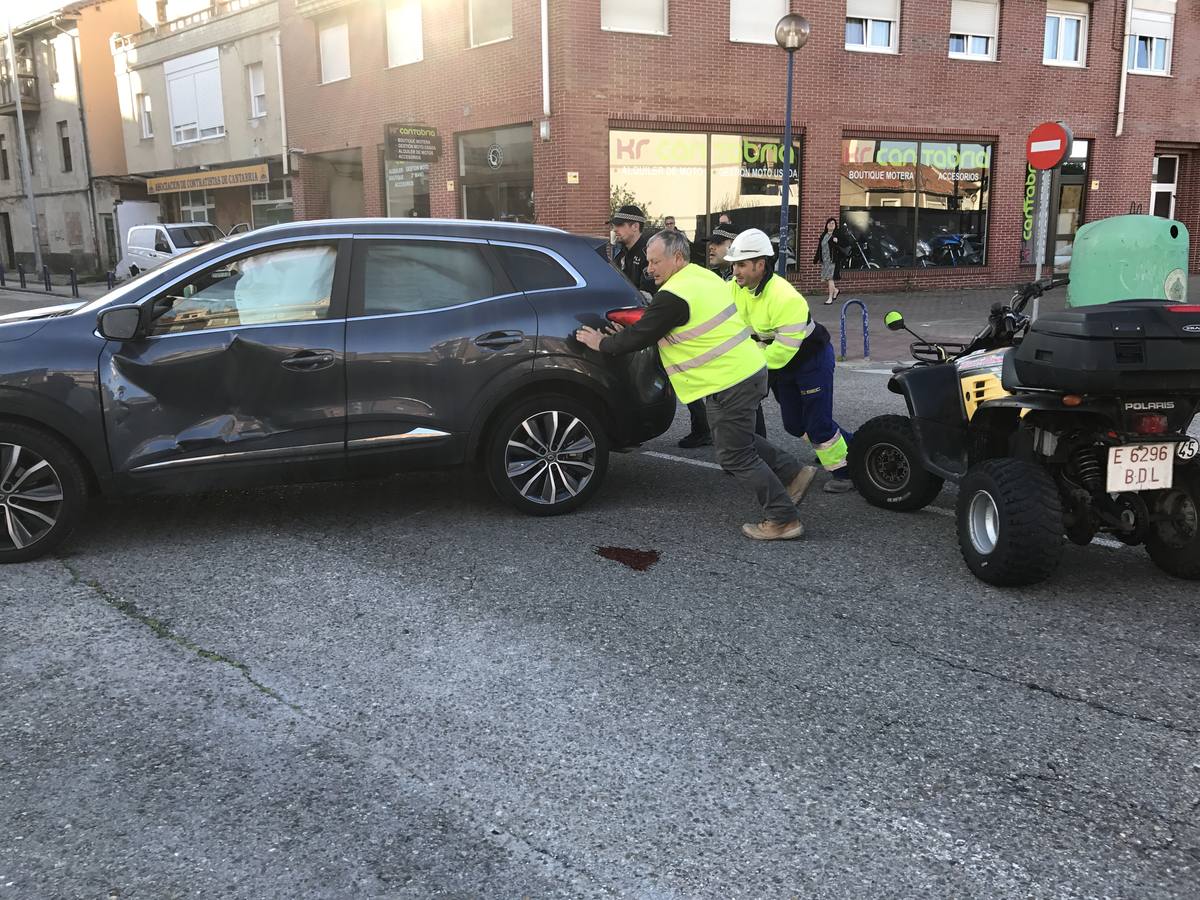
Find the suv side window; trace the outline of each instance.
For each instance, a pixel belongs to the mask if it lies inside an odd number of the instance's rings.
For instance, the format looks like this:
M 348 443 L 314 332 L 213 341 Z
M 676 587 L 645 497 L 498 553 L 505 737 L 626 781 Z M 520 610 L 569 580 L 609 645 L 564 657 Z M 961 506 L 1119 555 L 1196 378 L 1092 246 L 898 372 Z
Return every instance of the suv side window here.
M 497 277 L 485 255 L 484 244 L 429 240 L 385 240 L 358 240 L 362 253 L 363 315 L 372 315 L 423 312 L 457 306 L 505 293 L 507 288 Z
M 171 253 L 171 246 L 167 238 L 165 230 L 157 228 L 154 232 L 154 249 L 156 252 Z
M 504 267 L 517 289 L 524 291 L 534 291 L 576 287 L 577 279 L 556 260 L 548 254 L 532 249 L 497 245 L 493 245 Z
M 222 262 L 173 285 L 154 301 L 152 336 L 252 324 L 278 324 L 322 320 L 329 317 L 338 247 L 332 243 L 267 249 Z
M 131 232 L 129 239 L 130 248 L 143 249 L 148 249 L 152 246 L 155 229 L 151 228 L 135 227 Z

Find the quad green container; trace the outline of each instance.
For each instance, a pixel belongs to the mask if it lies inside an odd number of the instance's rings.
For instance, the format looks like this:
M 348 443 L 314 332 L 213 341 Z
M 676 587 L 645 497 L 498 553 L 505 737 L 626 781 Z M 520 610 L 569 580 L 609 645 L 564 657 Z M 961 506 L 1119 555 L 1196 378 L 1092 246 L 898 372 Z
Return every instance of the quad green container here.
M 1180 222 L 1147 215 L 1125 215 L 1100 220 L 1081 226 L 1075 238 L 1071 266 L 1067 301 L 1069 307 L 1083 307 L 1128 300 L 1159 300 L 1182 301 L 1187 300 L 1189 236 L 1186 227 Z

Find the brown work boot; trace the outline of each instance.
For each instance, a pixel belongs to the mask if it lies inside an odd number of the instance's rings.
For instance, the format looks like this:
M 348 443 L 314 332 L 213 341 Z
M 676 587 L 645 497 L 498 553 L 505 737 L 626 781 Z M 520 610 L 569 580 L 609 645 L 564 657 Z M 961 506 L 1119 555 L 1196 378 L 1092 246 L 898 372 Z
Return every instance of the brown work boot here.
M 818 470 L 815 466 L 804 466 L 793 480 L 787 485 L 786 489 L 793 503 L 798 504 L 802 501 L 813 482 Z
M 793 540 L 802 537 L 804 530 L 799 520 L 795 520 L 789 523 L 776 523 L 767 521 L 757 524 L 748 523 L 742 526 L 742 531 L 744 535 L 752 539 L 765 541 L 784 540 Z

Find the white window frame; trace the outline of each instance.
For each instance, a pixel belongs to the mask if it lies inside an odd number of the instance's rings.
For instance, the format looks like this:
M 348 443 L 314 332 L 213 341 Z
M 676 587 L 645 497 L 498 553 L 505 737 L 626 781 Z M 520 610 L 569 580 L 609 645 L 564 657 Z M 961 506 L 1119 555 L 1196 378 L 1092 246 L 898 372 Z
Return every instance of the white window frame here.
M 1090 13 L 1069 11 L 1050 2 L 1047 8 L 1043 25 L 1043 65 L 1074 68 L 1085 68 L 1087 64 L 1088 36 L 1090 21 Z M 1079 27 L 1079 57 L 1078 61 L 1063 59 L 1064 28 L 1062 23 L 1066 20 L 1078 21 Z M 1055 58 L 1045 57 L 1045 31 L 1047 20 L 1052 17 L 1059 19 L 1056 52 Z
M 152 108 L 152 103 L 150 95 L 146 93 L 138 93 L 138 113 L 140 121 L 140 133 L 142 139 L 154 139 Z
M 265 71 L 263 62 L 257 62 L 246 65 L 247 84 L 249 95 L 249 119 L 266 118 L 267 114 L 265 77 Z
M 1131 33 L 1126 56 L 1126 64 L 1130 74 L 1170 77 L 1172 65 L 1173 39 L 1169 38 Z M 1136 48 L 1139 42 L 1144 40 L 1150 41 L 1150 51 L 1148 57 L 1152 65 L 1148 68 L 1141 68 L 1136 65 Z M 1164 60 L 1164 69 L 1158 69 L 1153 67 L 1155 45 L 1159 42 L 1165 43 Z
M 980 61 L 994 61 L 996 57 L 995 51 L 996 39 L 993 35 L 962 33 L 950 33 L 951 41 L 956 37 L 963 38 L 967 49 L 963 52 L 949 51 L 948 56 L 953 59 Z M 973 53 L 970 48 L 972 39 L 983 39 L 988 41 L 988 50 L 985 54 Z
M 344 21 L 339 21 L 318 26 L 318 56 L 320 85 L 330 84 L 349 79 L 352 75 L 352 70 L 348 23 Z M 338 32 L 345 37 L 339 41 L 344 47 L 345 52 L 344 75 L 340 71 L 332 73 L 327 72 L 327 45 L 326 36 L 329 35 L 330 47 Z M 334 77 L 328 77 L 331 73 Z
M 661 30 L 655 29 L 642 29 L 623 27 L 605 23 L 607 0 L 601 0 L 600 8 L 601 18 L 601 30 L 616 33 L 622 33 L 643 34 L 657 36 L 670 36 L 669 5 L 668 0 L 646 0 L 646 3 L 660 3 L 662 8 L 662 23 Z M 610 17 L 614 13 L 609 12 Z
M 845 49 L 854 52 L 885 53 L 898 54 L 898 40 L 899 22 L 893 19 L 877 18 L 865 18 L 857 16 L 847 16 L 844 22 L 859 21 L 863 22 L 865 44 L 852 44 L 847 40 L 845 44 Z M 885 22 L 890 25 L 889 34 L 890 41 L 888 45 L 871 44 L 872 25 Z
M 481 42 L 476 42 L 475 35 L 475 6 L 477 2 L 496 2 L 496 0 L 468 0 L 468 7 L 469 47 L 474 48 L 489 46 L 511 40 L 514 36 L 514 27 L 510 18 L 510 26 L 508 35 Z M 507 0 L 509 4 L 511 13 L 512 0 Z
M 1179 176 L 1179 170 L 1181 159 L 1179 155 L 1173 154 L 1156 154 L 1153 158 L 1151 191 L 1148 212 L 1154 216 L 1155 202 L 1160 193 L 1167 193 L 1171 196 L 1169 218 L 1174 220 L 1176 207 Z M 1175 159 L 1175 181 L 1168 183 L 1160 183 L 1156 181 L 1160 160 L 1164 158 Z
M 750 9 L 767 5 L 770 0 L 730 0 L 730 41 L 736 43 L 762 44 L 772 46 L 776 45 L 774 31 L 775 25 L 782 17 L 788 13 L 790 4 L 787 0 L 773 0 L 779 8 L 778 15 L 773 15 L 773 21 L 769 34 L 755 37 L 749 34 L 747 27 L 743 25 L 740 32 L 735 26 L 739 11 L 743 14 Z
M 385 23 L 388 64 L 388 68 L 395 68 L 423 61 L 423 21 L 422 0 L 389 0 L 385 13 Z M 393 41 L 393 27 L 404 30 L 405 35 L 416 34 L 415 57 L 396 60 L 399 55 Z
M 169 60 L 163 64 L 166 82 L 172 145 L 180 145 L 224 138 L 226 132 L 220 78 L 219 52 L 217 48 L 206 50 Z M 185 85 L 183 90 L 190 90 L 194 95 L 196 120 L 192 121 L 185 119 L 186 112 L 176 109 L 173 97 L 175 84 Z M 197 87 L 197 80 L 202 76 L 215 74 L 218 88 L 214 91 L 203 91 Z M 216 114 L 211 124 L 205 125 L 200 122 L 202 95 Z

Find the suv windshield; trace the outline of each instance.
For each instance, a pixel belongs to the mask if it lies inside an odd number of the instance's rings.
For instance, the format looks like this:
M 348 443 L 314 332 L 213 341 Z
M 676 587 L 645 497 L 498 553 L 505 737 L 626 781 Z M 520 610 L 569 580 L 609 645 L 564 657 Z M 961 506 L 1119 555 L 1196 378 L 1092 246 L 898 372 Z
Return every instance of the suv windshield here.
M 201 246 L 216 240 L 222 236 L 216 227 L 211 225 L 190 225 L 186 226 L 168 226 L 169 233 L 176 247 L 183 248 Z

